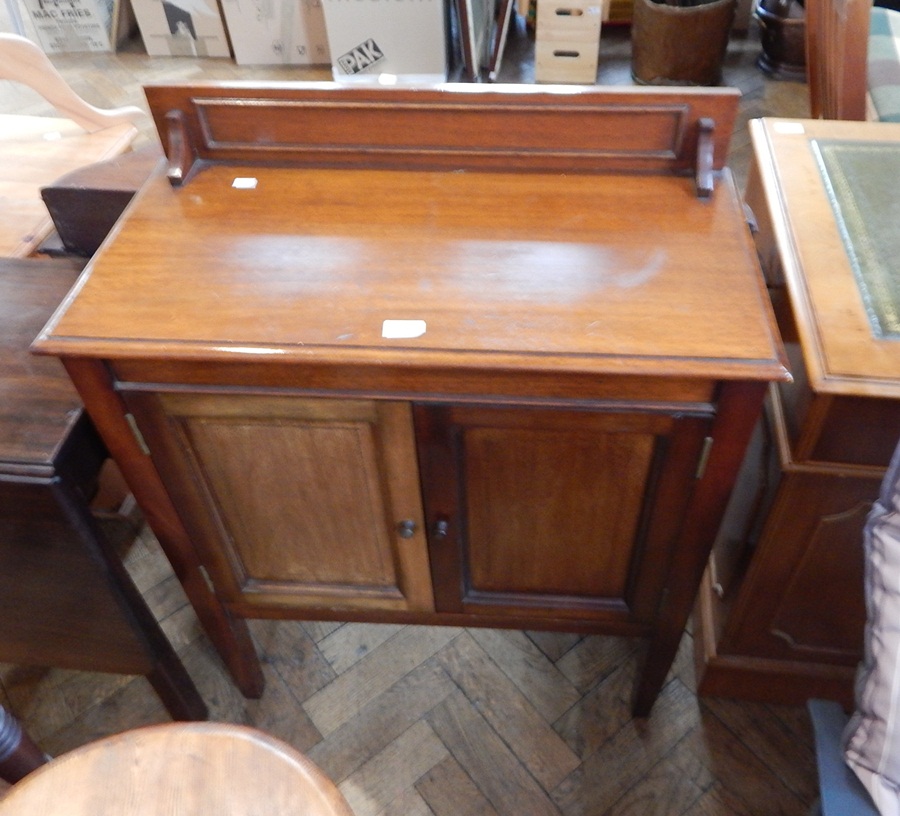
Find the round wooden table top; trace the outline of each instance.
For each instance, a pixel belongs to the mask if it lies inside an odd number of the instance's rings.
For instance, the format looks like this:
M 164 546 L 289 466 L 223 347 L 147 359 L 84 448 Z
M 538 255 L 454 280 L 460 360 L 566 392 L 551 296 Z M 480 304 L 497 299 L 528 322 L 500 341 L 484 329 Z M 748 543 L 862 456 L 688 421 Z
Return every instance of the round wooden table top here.
M 0 804 L 0 816 L 173 816 L 271 816 L 275 814 L 296 814 L 300 816 L 354 816 L 334 784 L 309 760 L 289 746 L 257 730 L 243 726 L 215 723 L 172 723 L 133 730 L 80 747 L 49 762 L 12 787 Z

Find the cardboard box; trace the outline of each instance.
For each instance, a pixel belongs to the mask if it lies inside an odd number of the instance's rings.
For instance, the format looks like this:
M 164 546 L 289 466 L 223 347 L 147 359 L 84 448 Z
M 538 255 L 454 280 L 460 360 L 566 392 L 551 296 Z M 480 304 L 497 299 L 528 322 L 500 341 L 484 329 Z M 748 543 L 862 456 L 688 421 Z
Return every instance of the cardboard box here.
M 448 70 L 448 18 L 445 0 L 323 0 L 327 33 L 331 55 L 333 78 L 340 82 L 376 83 L 388 81 L 403 83 L 433 83 L 446 81 Z
M 537 8 L 535 51 L 535 82 L 595 84 L 597 74 L 601 26 L 604 10 L 604 0 L 541 0 Z
M 224 26 L 216 0 L 132 0 L 135 16 L 148 55 L 163 56 L 231 57 Z
M 297 64 L 330 64 L 330 55 L 321 0 L 220 0 L 236 63 L 246 65 Z
M 106 52 L 113 50 L 111 38 L 115 8 L 113 0 L 22 0 L 22 8 L 38 44 L 48 54 L 89 51 Z

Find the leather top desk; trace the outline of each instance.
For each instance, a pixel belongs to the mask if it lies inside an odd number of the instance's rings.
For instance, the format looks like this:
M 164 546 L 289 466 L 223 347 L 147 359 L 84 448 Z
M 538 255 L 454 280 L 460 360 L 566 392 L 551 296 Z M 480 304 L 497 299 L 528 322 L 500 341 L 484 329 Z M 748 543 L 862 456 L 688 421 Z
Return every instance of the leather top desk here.
M 58 362 L 29 355 L 28 346 L 77 279 L 80 266 L 64 260 L 0 259 L 0 621 L 0 660 L 19 664 L 146 675 L 174 719 L 205 719 L 207 710 L 194 684 L 125 569 L 119 557 L 94 520 L 89 509 L 101 468 L 108 452 L 81 407 L 78 396 Z
M 260 693 L 261 676 L 243 618 L 267 616 L 574 630 L 642 636 L 650 642 L 634 709 L 647 714 L 673 660 L 717 526 L 768 382 L 788 377 L 738 194 L 724 165 L 738 96 L 733 90 L 556 89 L 450 86 L 440 89 L 354 89 L 323 85 L 148 87 L 148 97 L 172 165 L 145 186 L 70 298 L 36 343 L 37 351 L 60 356 L 244 693 Z
M 900 286 L 896 281 L 897 234 L 892 216 L 897 210 L 896 170 L 900 151 L 900 125 L 860 122 L 760 119 L 751 128 L 762 199 L 756 209 L 769 215 L 783 279 L 792 304 L 811 387 L 820 392 L 900 399 Z M 878 444 L 876 453 L 865 454 L 867 463 L 887 465 L 891 453 Z M 870 201 L 850 198 L 853 190 L 865 191 L 880 199 Z M 871 321 L 870 313 L 885 312 L 879 326 Z M 851 151 L 845 161 L 837 151 Z M 822 167 L 842 168 L 823 172 Z M 888 449 L 894 440 L 887 437 Z
M 757 463 L 747 459 L 746 485 L 766 486 L 760 498 L 746 500 L 732 529 L 755 530 L 755 539 L 721 540 L 715 545 L 718 565 L 739 561 L 750 551 L 749 567 L 717 576 L 718 593 L 708 586 L 701 593 L 703 613 L 696 643 L 703 647 L 701 692 L 796 704 L 818 695 L 852 704 L 854 675 L 863 649 L 863 527 L 900 434 L 900 286 L 897 214 L 900 201 L 900 125 L 856 122 L 765 119 L 750 123 L 755 159 L 748 183 L 747 200 L 759 222 L 759 245 L 795 381 L 772 387 L 766 411 L 768 444 L 761 445 Z

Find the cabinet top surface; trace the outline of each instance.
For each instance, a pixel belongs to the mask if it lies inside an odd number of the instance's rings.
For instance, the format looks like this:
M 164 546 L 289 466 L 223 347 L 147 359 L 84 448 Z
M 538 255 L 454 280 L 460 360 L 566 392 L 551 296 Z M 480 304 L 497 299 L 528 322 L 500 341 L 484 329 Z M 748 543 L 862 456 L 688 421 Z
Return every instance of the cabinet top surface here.
M 185 188 L 173 189 L 162 175 L 152 178 L 86 272 L 75 292 L 37 342 L 38 350 L 64 356 L 198 360 L 277 358 L 281 361 L 412 365 L 691 376 L 756 380 L 784 378 L 781 350 L 736 191 L 728 178 L 719 181 L 711 200 L 698 200 L 692 179 L 677 176 L 356 169 L 274 168 L 220 165 L 204 169 Z M 233 182 L 253 178 L 251 190 Z
M 844 121 L 763 119 L 751 123 L 754 152 L 764 188 L 812 388 L 825 393 L 900 398 L 900 336 L 895 332 L 898 324 L 889 314 L 882 316 L 883 331 L 873 328 L 872 315 L 878 308 L 879 275 L 887 285 L 879 307 L 895 313 L 900 305 L 892 302 L 887 287 L 895 291 L 900 275 L 898 256 L 871 242 L 877 237 L 877 222 L 866 218 L 865 205 L 851 199 L 854 188 L 875 190 L 856 166 L 847 165 L 846 170 L 828 172 L 829 151 L 847 149 L 854 151 L 875 149 L 895 165 L 900 153 L 900 125 Z M 892 221 L 895 226 L 900 215 L 900 191 L 895 178 L 884 178 L 881 187 L 889 191 L 877 218 Z M 895 241 L 896 231 L 884 237 Z M 885 163 L 881 172 L 889 172 Z

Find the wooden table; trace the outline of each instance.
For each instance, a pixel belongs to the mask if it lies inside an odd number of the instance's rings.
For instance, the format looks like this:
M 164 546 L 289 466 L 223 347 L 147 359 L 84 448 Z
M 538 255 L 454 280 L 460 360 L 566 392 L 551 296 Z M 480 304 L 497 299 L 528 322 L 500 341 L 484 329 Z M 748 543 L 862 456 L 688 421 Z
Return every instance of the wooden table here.
M 84 166 L 116 157 L 129 149 L 137 134 L 137 128 L 129 123 L 119 124 L 90 133 L 71 120 L 61 118 L 0 114 L 0 155 L 3 163 L 0 172 L 0 257 L 28 257 L 53 230 L 53 223 L 41 196 L 41 188 L 54 182 L 62 176 Z
M 240 86 L 149 87 L 150 105 L 168 147 L 171 175 L 152 178 L 35 348 L 61 357 L 213 638 L 245 693 L 260 693 L 261 675 L 243 617 L 289 617 L 611 632 L 649 640 L 634 710 L 647 714 L 670 668 L 729 492 L 768 382 L 788 377 L 739 197 L 724 163 L 738 97 L 733 90 L 549 89 L 455 86 L 435 90 L 353 89 L 328 85 Z
M 899 257 L 886 241 L 897 234 L 895 222 L 878 239 L 877 219 L 896 212 L 900 194 L 896 185 L 900 140 L 900 125 L 771 119 L 750 122 L 755 157 L 746 197 L 760 223 L 759 244 L 795 382 L 773 386 L 755 457 L 747 460 L 743 479 L 746 501 L 731 514 L 717 543 L 712 570 L 702 593 L 698 655 L 701 666 L 700 692 L 795 703 L 820 695 L 851 703 L 855 668 L 862 655 L 864 622 L 862 528 L 900 434 L 900 322 L 895 319 Z M 894 305 L 883 310 L 884 336 L 873 327 L 858 278 L 870 250 L 870 291 L 893 288 Z M 856 162 L 874 157 L 874 170 L 848 169 L 823 175 L 822 165 L 847 148 Z M 873 193 L 880 185 L 884 197 L 870 218 L 865 201 L 850 207 L 845 197 L 839 215 L 832 202 L 853 191 Z M 729 567 L 750 558 L 748 567 L 733 570 Z
M 0 620 L 0 660 L 20 664 L 146 675 L 175 719 L 204 719 L 207 711 L 193 683 L 129 577 L 119 557 L 95 523 L 87 506 L 96 488 L 99 471 L 108 454 L 81 405 L 78 396 L 57 360 L 31 356 L 28 346 L 77 279 L 81 265 L 65 261 L 0 259 Z

